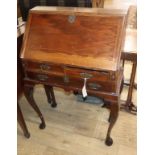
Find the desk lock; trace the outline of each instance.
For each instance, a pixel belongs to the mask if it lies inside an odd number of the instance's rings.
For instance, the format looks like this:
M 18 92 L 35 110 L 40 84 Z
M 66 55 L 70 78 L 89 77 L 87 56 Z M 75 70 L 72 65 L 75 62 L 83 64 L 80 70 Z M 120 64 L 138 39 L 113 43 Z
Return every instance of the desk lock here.
M 68 22 L 70 23 L 74 23 L 76 19 L 76 16 L 74 15 L 69 15 L 68 18 Z

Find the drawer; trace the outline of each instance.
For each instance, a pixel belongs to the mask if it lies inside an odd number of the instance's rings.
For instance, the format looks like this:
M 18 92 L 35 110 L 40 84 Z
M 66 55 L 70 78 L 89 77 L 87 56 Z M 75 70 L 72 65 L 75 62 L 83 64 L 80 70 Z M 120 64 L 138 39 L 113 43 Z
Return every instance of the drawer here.
M 83 87 L 84 83 L 84 78 L 87 78 L 86 86 L 87 90 L 102 91 L 111 92 L 115 92 L 116 90 L 116 80 L 111 80 L 110 75 L 111 77 L 110 72 L 106 71 L 97 71 L 93 70 L 85 69 L 70 67 L 65 67 L 64 70 L 65 75 L 68 81 L 68 85 L 71 85 L 81 89 Z
M 27 74 L 27 77 L 28 79 L 38 81 L 40 83 L 45 83 L 55 85 L 64 85 L 65 84 L 64 80 L 64 76 L 54 75 L 51 74 L 51 75 L 43 73 L 35 72 L 28 71 L 26 74 Z
M 72 77 L 83 79 L 85 78 L 90 79 L 94 81 L 108 81 L 110 79 L 110 75 L 109 72 L 105 71 L 97 71 L 86 69 L 82 69 L 70 67 L 65 67 L 64 70 L 65 73 L 69 78 Z
M 104 82 L 100 81 L 95 81 L 92 79 L 87 79 L 86 85 L 86 89 L 89 91 L 90 90 L 99 91 L 114 92 L 115 92 L 116 88 L 116 87 L 115 83 L 107 82 L 108 81 Z M 80 89 L 82 89 L 84 84 L 84 79 L 75 77 L 67 77 L 67 82 L 64 81 L 66 85 L 67 84 L 69 86 L 74 87 Z
M 48 73 L 63 74 L 64 72 L 63 67 L 59 65 L 46 63 L 44 62 L 33 62 L 29 61 L 24 64 L 26 64 L 25 66 L 26 70 L 31 71 L 39 72 Z
M 83 78 L 73 77 L 69 77 L 65 75 L 61 76 L 45 74 L 41 73 L 33 72 L 27 72 L 27 77 L 32 80 L 38 81 L 40 83 L 48 83 L 54 86 L 65 87 L 73 87 L 78 89 L 82 89 L 84 84 L 84 80 Z M 115 90 L 115 83 L 107 82 L 95 81 L 92 79 L 87 79 L 86 86 L 87 90 L 101 91 L 114 92 Z

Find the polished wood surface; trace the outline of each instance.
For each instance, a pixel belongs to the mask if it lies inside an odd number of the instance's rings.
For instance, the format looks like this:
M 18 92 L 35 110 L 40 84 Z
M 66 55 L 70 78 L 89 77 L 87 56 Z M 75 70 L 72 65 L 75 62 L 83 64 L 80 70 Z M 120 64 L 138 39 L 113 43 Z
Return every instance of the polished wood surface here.
M 30 60 L 43 61 L 49 61 L 55 63 L 67 64 L 75 66 L 91 68 L 108 70 L 112 70 L 116 71 L 119 67 L 118 65 L 120 58 L 122 43 L 124 37 L 125 17 L 125 12 L 116 10 L 108 10 L 96 9 L 74 8 L 52 7 L 36 7 L 30 11 L 29 19 L 27 28 L 25 36 L 25 40 L 21 56 L 22 58 Z M 69 17 L 75 17 L 75 22 L 70 24 Z M 45 32 L 44 27 L 47 27 Z
M 119 101 L 121 85 L 123 77 L 123 71 L 120 65 L 120 58 L 122 46 L 123 46 L 126 22 L 126 13 L 118 10 L 111 10 L 72 8 L 48 7 L 37 7 L 31 10 L 24 37 L 24 41 L 21 54 L 25 74 L 24 83 L 25 89 L 31 91 L 35 84 L 43 84 L 52 87 L 60 87 L 67 91 L 77 91 L 81 93 L 84 82 L 87 79 L 86 85 L 87 93 L 99 97 L 109 104 L 110 115 L 109 118 L 109 125 L 105 141 L 106 145 L 111 146 L 113 143 L 111 136 L 112 129 L 115 124 L 118 117 L 119 107 Z M 34 99 L 31 97 L 28 102 L 33 103 Z M 49 93 L 47 97 L 50 97 Z

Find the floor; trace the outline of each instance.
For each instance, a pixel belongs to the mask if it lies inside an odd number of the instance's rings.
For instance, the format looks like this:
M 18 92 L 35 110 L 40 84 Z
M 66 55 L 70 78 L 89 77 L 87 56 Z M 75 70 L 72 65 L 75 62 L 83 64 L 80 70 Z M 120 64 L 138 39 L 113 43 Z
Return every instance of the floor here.
M 17 127 L 17 151 L 19 155 L 88 155 L 136 155 L 137 145 L 137 118 L 136 116 L 123 111 L 120 111 L 119 117 L 117 122 L 112 131 L 112 136 L 114 143 L 111 147 L 107 147 L 104 143 L 105 138 L 109 122 L 108 124 L 107 120 L 109 115 L 109 111 L 105 108 L 101 108 L 101 104 L 90 104 L 86 103 L 78 102 L 76 97 L 71 93 L 65 93 L 62 89 L 54 88 L 56 99 L 58 105 L 56 109 L 51 108 L 47 101 L 45 93 L 43 87 L 39 85 L 35 87 L 34 97 L 40 109 L 44 116 L 46 123 L 46 127 L 44 130 L 40 130 L 39 127 L 40 120 L 36 114 L 28 104 L 24 96 L 20 101 L 21 106 L 28 128 L 31 135 L 30 139 L 26 139 L 23 135 L 23 133 L 19 125 Z M 118 7 L 118 4 L 123 0 L 105 0 L 105 6 L 109 7 L 109 5 Z M 128 79 L 130 78 L 131 63 L 126 61 L 125 68 L 125 78 Z M 121 99 L 126 99 L 128 87 L 124 87 L 121 95 Z M 136 97 L 138 92 L 134 89 L 133 96 L 133 101 L 135 105 L 137 102 Z M 135 4 L 135 1 L 124 0 L 121 4 L 126 8 L 127 2 Z

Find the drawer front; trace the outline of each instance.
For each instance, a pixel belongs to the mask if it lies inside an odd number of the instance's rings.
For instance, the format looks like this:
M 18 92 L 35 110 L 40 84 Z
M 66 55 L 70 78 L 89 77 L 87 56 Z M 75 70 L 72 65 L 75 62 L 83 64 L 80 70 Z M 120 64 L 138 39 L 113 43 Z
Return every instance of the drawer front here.
M 105 71 L 96 71 L 85 69 L 80 69 L 69 67 L 65 67 L 64 70 L 65 74 L 69 77 L 73 77 L 83 79 L 85 78 L 90 79 L 94 81 L 108 81 L 110 79 L 110 75 L 109 72 Z
M 63 67 L 59 65 L 46 63 L 32 62 L 26 62 L 26 70 L 33 71 L 31 70 L 38 72 L 48 73 L 63 74 L 64 72 Z
M 87 79 L 86 85 L 86 89 L 89 91 L 90 90 L 99 91 L 114 92 L 116 91 L 116 88 L 115 83 L 107 82 L 95 81 L 91 79 Z M 82 89 L 84 84 L 84 79 L 75 77 L 70 77 L 66 76 L 67 78 L 67 82 L 64 81 L 65 85 L 66 85 L 80 89 Z
M 78 89 L 82 89 L 84 84 L 84 79 L 82 78 L 73 77 L 69 77 L 66 75 L 60 76 L 45 74 L 34 72 L 27 72 L 27 76 L 29 79 L 38 81 L 40 83 L 48 83 L 54 86 L 67 87 L 73 87 Z M 116 88 L 115 83 L 107 82 L 95 81 L 92 79 L 87 79 L 86 86 L 87 90 L 90 91 L 88 90 L 100 91 L 115 92 Z
M 28 78 L 34 80 L 35 80 L 41 83 L 45 83 L 50 84 L 54 86 L 66 86 L 82 89 L 82 88 L 84 84 L 84 79 L 87 78 L 86 86 L 87 90 L 101 91 L 108 92 L 114 92 L 116 91 L 117 83 L 117 77 L 116 75 L 116 79 L 111 80 L 111 72 L 105 71 L 97 71 L 88 69 L 84 69 L 66 66 L 62 66 L 57 64 L 44 63 L 34 62 L 32 62 L 29 61 L 25 63 L 25 70 Z
M 107 71 L 97 71 L 85 69 L 81 69 L 72 67 L 65 67 L 64 70 L 64 72 L 69 82 L 67 83 L 70 85 L 74 85 L 76 84 L 76 87 L 81 89 L 83 87 L 84 83 L 84 78 L 87 78 L 86 86 L 87 90 L 102 91 L 111 92 L 115 92 L 116 90 L 116 80 L 111 80 L 110 75 L 111 74 Z
M 28 79 L 38 81 L 40 83 L 45 83 L 55 85 L 64 85 L 65 84 L 64 79 L 64 77 L 62 76 L 55 75 L 51 75 L 43 73 L 38 73 L 40 72 L 36 73 L 38 72 L 27 72 L 27 77 Z

